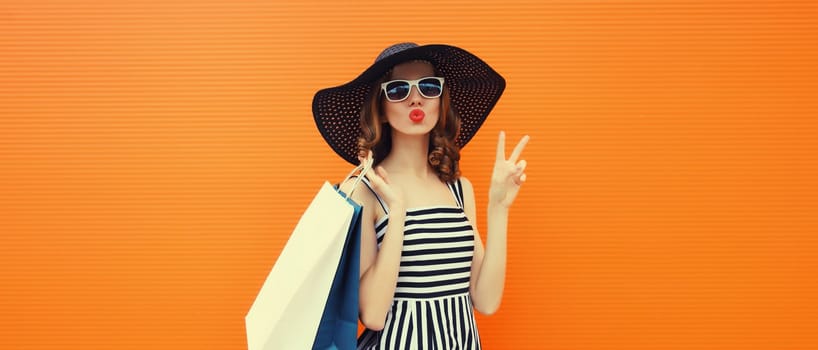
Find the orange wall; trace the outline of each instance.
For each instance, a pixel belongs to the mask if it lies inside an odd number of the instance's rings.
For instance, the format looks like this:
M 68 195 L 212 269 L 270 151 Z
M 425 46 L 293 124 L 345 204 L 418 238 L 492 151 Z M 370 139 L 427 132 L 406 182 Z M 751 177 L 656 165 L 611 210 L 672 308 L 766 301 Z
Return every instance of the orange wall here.
M 486 349 L 805 349 L 818 347 L 817 256 L 818 218 L 816 88 L 818 83 L 816 7 L 814 1 L 588 1 L 416 2 L 180 1 L 11 1 L 0 6 L 0 349 L 236 349 L 245 347 L 244 315 L 303 210 L 324 179 L 338 181 L 350 168 L 325 145 L 312 121 L 310 102 L 317 89 L 346 82 L 367 67 L 384 46 L 401 41 L 456 44 L 481 56 L 508 79 L 507 91 L 486 124 L 463 152 L 463 171 L 475 184 L 483 234 L 487 184 L 497 133 L 506 129 L 511 140 L 530 133 L 528 181 L 513 208 L 509 234 L 508 281 L 501 311 L 478 320 Z

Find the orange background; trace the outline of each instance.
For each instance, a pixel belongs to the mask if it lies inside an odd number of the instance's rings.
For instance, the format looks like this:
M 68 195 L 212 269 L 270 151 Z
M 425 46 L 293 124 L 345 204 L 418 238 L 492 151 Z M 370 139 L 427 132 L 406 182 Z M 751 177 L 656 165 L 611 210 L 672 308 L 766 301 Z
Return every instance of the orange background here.
M 453 1 L 419 2 L 175 1 L 17 1 L 0 4 L 0 349 L 237 349 L 245 347 L 244 316 L 304 208 L 325 179 L 336 183 L 350 169 L 322 140 L 312 121 L 310 100 L 317 89 L 342 84 L 360 73 L 385 46 L 402 41 L 455 44 L 480 56 L 508 79 L 507 91 L 484 126 L 463 152 L 462 171 L 475 184 L 483 239 L 487 184 L 498 131 L 507 130 L 510 144 L 526 133 L 533 137 L 523 156 L 529 162 L 528 180 L 510 215 L 507 290 L 499 313 L 478 319 L 485 349 L 806 349 L 818 347 L 817 254 L 818 210 L 816 114 L 818 6 L 812 1 Z

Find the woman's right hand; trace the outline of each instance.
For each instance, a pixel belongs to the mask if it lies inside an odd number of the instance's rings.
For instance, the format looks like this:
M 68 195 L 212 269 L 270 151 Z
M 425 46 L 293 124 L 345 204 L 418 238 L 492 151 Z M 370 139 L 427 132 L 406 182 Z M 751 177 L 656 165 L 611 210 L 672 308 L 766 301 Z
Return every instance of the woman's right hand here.
M 404 195 L 402 189 L 398 186 L 390 182 L 386 171 L 383 167 L 379 166 L 372 169 L 365 175 L 369 180 L 378 196 L 384 200 L 389 208 L 404 208 Z M 359 157 L 359 161 L 362 163 L 366 161 L 372 162 L 372 151 L 370 151 L 366 159 Z

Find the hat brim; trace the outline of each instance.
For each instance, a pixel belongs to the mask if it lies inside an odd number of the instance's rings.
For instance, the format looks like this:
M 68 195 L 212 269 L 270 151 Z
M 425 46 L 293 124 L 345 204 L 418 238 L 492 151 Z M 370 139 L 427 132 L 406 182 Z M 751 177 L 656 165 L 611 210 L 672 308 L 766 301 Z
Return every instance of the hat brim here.
M 505 79 L 481 59 L 465 50 L 450 45 L 432 44 L 407 49 L 388 56 L 374 63 L 355 79 L 343 85 L 318 91 L 313 98 L 312 110 L 316 125 L 325 140 L 339 156 L 355 166 L 359 163 L 357 157 L 358 149 L 357 140 L 360 134 L 360 112 L 364 102 L 371 92 L 373 82 L 381 77 L 395 65 L 412 60 L 428 60 L 446 80 L 452 103 L 461 120 L 461 128 L 456 143 L 461 149 L 473 138 L 501 96 L 505 88 Z

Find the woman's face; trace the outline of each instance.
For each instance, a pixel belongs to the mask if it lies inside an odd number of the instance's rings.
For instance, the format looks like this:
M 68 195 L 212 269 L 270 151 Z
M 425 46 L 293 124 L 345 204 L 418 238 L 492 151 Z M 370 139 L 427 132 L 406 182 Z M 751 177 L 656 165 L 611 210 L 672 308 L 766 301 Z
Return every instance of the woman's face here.
M 384 110 L 388 121 L 393 131 L 409 135 L 424 135 L 430 132 L 439 121 L 440 97 L 434 98 L 425 98 L 418 92 L 417 87 L 412 86 L 408 97 L 404 100 L 399 102 L 390 102 L 384 98 Z M 413 80 L 425 77 L 435 77 L 433 66 L 429 63 L 424 61 L 411 61 L 394 66 L 389 80 Z

